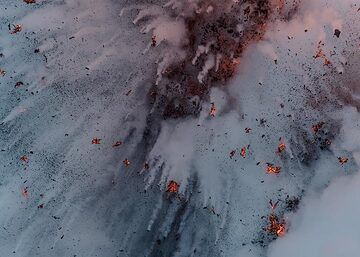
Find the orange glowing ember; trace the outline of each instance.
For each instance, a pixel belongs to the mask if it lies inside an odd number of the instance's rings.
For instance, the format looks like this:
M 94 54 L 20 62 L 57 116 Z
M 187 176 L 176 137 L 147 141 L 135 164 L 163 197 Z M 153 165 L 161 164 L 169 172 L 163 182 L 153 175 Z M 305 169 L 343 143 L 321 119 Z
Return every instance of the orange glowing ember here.
M 339 163 L 342 164 L 342 165 L 347 163 L 349 159 L 346 157 L 338 157 Z
M 92 144 L 94 144 L 99 145 L 101 140 L 101 139 L 95 137 L 95 138 L 92 139 Z
M 276 214 L 272 212 L 269 216 L 269 223 L 270 223 L 266 230 L 270 233 L 280 237 L 285 235 L 286 231 L 286 225 L 285 221 L 279 221 L 279 219 Z
M 117 147 L 122 145 L 122 141 L 117 141 L 111 146 L 113 147 Z
M 282 153 L 286 148 L 286 144 L 283 142 L 281 142 L 278 147 L 277 152 L 278 153 Z
M 276 231 L 277 236 L 281 237 L 285 235 L 286 231 L 286 229 L 285 224 L 280 224 L 282 223 L 278 224 L 278 229 Z
M 211 107 L 209 115 L 212 117 L 215 117 L 216 115 L 216 108 L 214 103 L 211 103 Z
M 266 172 L 269 174 L 276 174 L 280 173 L 281 169 L 281 167 L 277 166 L 273 166 L 272 164 L 268 164 L 266 168 Z
M 18 24 L 14 25 L 13 24 L 13 28 L 10 33 L 11 34 L 15 34 L 21 31 L 22 29 L 22 25 Z
M 20 157 L 20 160 L 26 163 L 30 162 L 29 161 L 29 158 L 25 155 L 24 155 Z
M 314 134 L 315 132 L 315 134 L 323 127 L 325 123 L 324 122 L 320 122 L 312 126 L 312 130 Z
M 174 193 L 178 193 L 179 188 L 179 184 L 176 182 L 172 180 L 173 181 L 170 181 L 167 187 L 167 192 Z
M 127 167 L 132 163 L 126 158 L 123 162 L 125 166 L 126 167 Z
M 244 148 L 241 148 L 240 154 L 244 159 L 246 156 L 246 147 L 242 147 Z
M 271 199 L 269 202 L 271 209 L 271 213 L 268 218 L 269 220 L 269 224 L 267 228 L 265 229 L 269 232 L 267 233 L 275 234 L 275 235 L 280 237 L 285 235 L 286 231 L 286 224 L 284 220 L 282 220 L 280 221 L 278 217 L 275 213 L 275 210 L 279 202 L 273 203 Z
M 23 189 L 22 187 L 21 192 L 24 198 L 28 199 L 29 198 L 29 194 L 28 189 L 27 187 L 24 188 Z

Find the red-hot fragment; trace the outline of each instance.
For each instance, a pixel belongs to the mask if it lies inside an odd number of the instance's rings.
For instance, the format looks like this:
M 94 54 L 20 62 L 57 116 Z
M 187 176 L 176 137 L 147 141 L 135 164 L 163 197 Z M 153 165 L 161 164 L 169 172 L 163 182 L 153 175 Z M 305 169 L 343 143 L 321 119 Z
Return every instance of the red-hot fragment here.
M 279 147 L 278 145 L 277 153 L 282 153 L 286 148 L 286 144 L 284 142 L 280 142 Z
M 174 193 L 178 193 L 179 188 L 179 184 L 176 182 L 172 180 L 173 181 L 170 181 L 167 187 L 167 192 Z
M 268 221 L 269 219 L 269 224 L 266 230 L 270 233 L 273 234 L 274 234 L 279 237 L 281 237 L 285 235 L 286 231 L 286 225 L 285 221 L 282 220 L 280 221 L 276 214 L 272 212 L 269 216 Z
M 132 163 L 126 158 L 123 162 L 125 166 L 126 167 L 127 167 Z
M 240 154 L 244 159 L 246 156 L 246 147 L 242 147 L 244 148 L 241 148 Z
M 280 173 L 281 169 L 281 167 L 272 165 L 273 164 L 268 164 L 266 168 L 266 172 L 269 174 L 276 174 Z

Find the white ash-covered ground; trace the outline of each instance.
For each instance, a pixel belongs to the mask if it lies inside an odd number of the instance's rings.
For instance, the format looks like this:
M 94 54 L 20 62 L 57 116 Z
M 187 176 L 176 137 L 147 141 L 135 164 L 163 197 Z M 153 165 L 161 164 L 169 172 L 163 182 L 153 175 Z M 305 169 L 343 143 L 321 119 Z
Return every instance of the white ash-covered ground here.
M 354 257 L 359 255 L 358 209 L 359 115 L 360 62 L 359 53 L 360 2 L 355 0 L 338 1 L 334 0 L 272 1 L 286 6 L 268 16 L 267 24 L 260 37 L 250 37 L 238 57 L 229 54 L 233 49 L 227 46 L 220 50 L 210 48 L 197 39 L 185 46 L 184 35 L 198 36 L 183 25 L 197 5 L 215 5 L 215 13 L 221 6 L 208 1 L 173 1 L 165 7 L 166 2 L 140 1 L 91 0 L 37 1 L 33 4 L 16 1 L 0 0 L 0 69 L 4 71 L 0 80 L 0 257 L 47 256 L 80 256 L 201 256 L 278 257 L 285 256 Z M 193 110 L 186 109 L 182 115 L 166 115 L 166 105 L 174 99 L 182 105 L 184 89 L 179 77 L 167 75 L 160 70 L 175 64 L 188 79 L 195 78 L 197 86 L 209 81 L 213 84 L 196 97 L 184 97 L 188 101 L 197 101 Z M 217 72 L 216 57 L 236 58 L 234 72 L 217 80 L 211 78 Z M 269 216 L 272 211 L 285 223 L 285 234 L 280 236 L 268 230 Z M 270 174 L 265 171 L 270 164 L 282 168 L 278 174 Z M 178 183 L 178 192 L 166 192 L 171 181 Z M 11 34 L 17 23 L 22 25 L 21 31 Z M 190 57 L 195 54 L 199 60 L 196 65 Z M 204 8 L 199 11 L 212 12 L 211 8 Z M 270 201 L 278 205 L 271 210 Z M 262 1 L 243 1 L 249 4 Z M 225 1 L 226 8 L 232 1 Z M 148 31 L 140 31 L 148 25 Z

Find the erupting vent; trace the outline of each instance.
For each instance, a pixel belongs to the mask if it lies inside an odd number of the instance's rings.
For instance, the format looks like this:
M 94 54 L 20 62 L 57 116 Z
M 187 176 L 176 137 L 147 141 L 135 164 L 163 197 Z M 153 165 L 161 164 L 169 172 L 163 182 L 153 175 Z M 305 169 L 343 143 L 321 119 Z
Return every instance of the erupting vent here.
M 283 1 L 264 0 L 224 1 L 181 1 L 173 0 L 165 5 L 165 10 L 158 8 L 141 10 L 134 22 L 136 23 L 146 18 L 150 18 L 150 22 L 143 28 L 143 32 L 152 31 L 151 41 L 148 48 L 156 47 L 161 49 L 161 58 L 158 68 L 158 79 L 152 91 L 156 91 L 157 105 L 162 110 L 164 118 L 175 118 L 191 114 L 198 114 L 201 107 L 202 100 L 208 100 L 209 92 L 211 87 L 224 85 L 234 75 L 244 49 L 252 42 L 261 40 L 266 30 L 267 24 L 270 19 L 279 18 L 284 6 Z M 213 105 L 210 115 L 215 115 L 215 110 Z

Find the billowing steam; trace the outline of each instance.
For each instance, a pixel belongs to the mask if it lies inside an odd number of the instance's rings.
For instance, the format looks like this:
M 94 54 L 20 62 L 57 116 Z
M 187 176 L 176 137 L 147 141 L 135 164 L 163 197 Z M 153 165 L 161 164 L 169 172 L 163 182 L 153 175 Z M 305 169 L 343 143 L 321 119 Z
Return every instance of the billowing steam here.
M 358 193 L 359 135 L 359 12 L 360 4 L 354 0 L 228 0 L 222 1 L 200 0 L 146 1 L 81 0 L 47 1 L 1 2 L 0 59 L 0 136 L 1 144 L 0 164 L 0 256 L 104 256 L 147 256 L 178 257 L 199 256 L 280 257 L 285 256 L 354 257 L 359 255 L 356 197 Z

